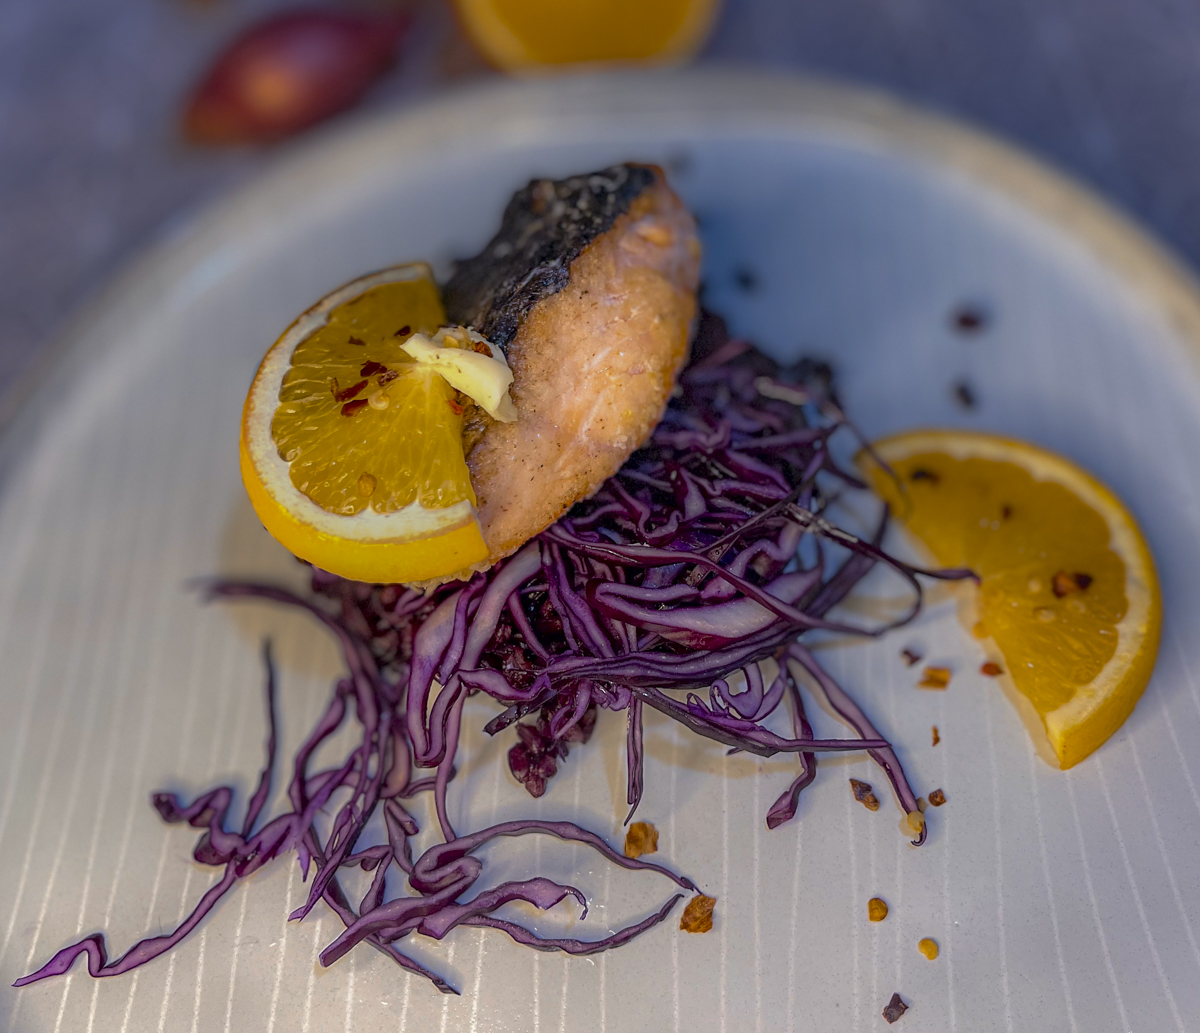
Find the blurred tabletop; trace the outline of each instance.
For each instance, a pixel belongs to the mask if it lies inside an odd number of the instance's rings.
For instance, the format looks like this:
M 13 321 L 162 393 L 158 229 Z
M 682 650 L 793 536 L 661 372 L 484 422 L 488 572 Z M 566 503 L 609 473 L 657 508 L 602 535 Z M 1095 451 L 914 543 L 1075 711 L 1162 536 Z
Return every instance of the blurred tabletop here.
M 1154 230 L 1195 267 L 1200 259 L 1200 7 L 1194 0 L 728 0 L 701 59 L 836 76 L 890 89 L 902 97 L 969 120 L 1017 142 L 1089 183 Z M 186 145 L 177 130 L 180 101 L 219 48 L 242 26 L 296 0 L 1 0 L 0 5 L 0 393 L 8 390 L 87 297 L 156 233 L 249 176 L 273 158 L 271 149 L 208 150 Z M 417 19 L 394 69 L 367 96 L 368 109 L 412 103 L 449 83 L 492 74 L 470 50 L 439 0 L 412 0 Z M 402 0 L 374 0 L 374 7 L 403 6 Z

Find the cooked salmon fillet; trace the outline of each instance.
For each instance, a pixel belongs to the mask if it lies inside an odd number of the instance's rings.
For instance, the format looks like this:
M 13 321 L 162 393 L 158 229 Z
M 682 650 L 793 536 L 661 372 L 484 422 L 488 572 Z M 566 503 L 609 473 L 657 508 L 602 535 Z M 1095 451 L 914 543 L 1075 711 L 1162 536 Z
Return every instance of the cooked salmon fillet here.
M 515 378 L 510 392 L 519 414 L 516 423 L 500 424 L 481 419 L 468 439 L 467 458 L 489 556 L 482 568 L 509 554 L 593 492 L 647 439 L 661 417 L 686 354 L 697 313 L 696 295 L 701 250 L 693 218 L 655 166 L 627 164 L 559 181 L 535 180 L 511 199 L 499 232 L 478 256 L 460 263 L 443 291 L 450 320 L 475 329 L 504 348 Z

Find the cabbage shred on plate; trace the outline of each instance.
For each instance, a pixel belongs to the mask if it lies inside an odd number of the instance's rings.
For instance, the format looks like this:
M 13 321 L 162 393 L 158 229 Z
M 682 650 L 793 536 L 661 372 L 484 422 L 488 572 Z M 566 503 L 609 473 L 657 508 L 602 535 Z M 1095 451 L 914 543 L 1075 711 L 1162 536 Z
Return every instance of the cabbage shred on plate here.
M 797 777 L 764 815 L 771 829 L 795 815 L 799 794 L 815 778 L 818 752 L 864 750 L 883 769 L 921 844 L 926 834 L 918 803 L 892 748 L 849 694 L 822 669 L 802 637 L 817 630 L 874 637 L 917 616 L 922 598 L 917 575 L 959 579 L 966 571 L 918 571 L 881 551 L 887 511 L 868 540 L 841 530 L 825 516 L 832 492 L 863 486 L 830 455 L 830 437 L 849 426 L 831 390 L 829 368 L 807 360 L 784 370 L 707 318 L 696 354 L 652 439 L 595 495 L 488 572 L 424 593 L 397 585 L 367 586 L 314 571 L 313 594 L 304 596 L 270 585 L 221 581 L 207 586 L 210 598 L 262 598 L 306 609 L 338 638 L 347 664 L 322 715 L 292 760 L 287 813 L 265 818 L 276 754 L 276 688 L 268 648 L 266 689 L 270 726 L 265 766 L 240 828 L 227 827 L 232 788 L 218 786 L 189 803 L 168 792 L 151 795 L 163 820 L 204 829 L 192 856 L 225 872 L 175 931 L 142 940 L 111 963 L 100 932 L 67 947 L 16 986 L 66 972 L 81 953 L 92 976 L 114 976 L 143 964 L 179 943 L 239 880 L 293 850 L 310 887 L 306 902 L 290 916 L 301 920 L 323 899 L 346 927 L 320 954 L 326 966 L 364 942 L 448 993 L 454 988 L 398 947 L 413 933 L 440 939 L 459 925 L 492 928 L 534 948 L 584 955 L 621 945 L 665 919 L 684 894 L 676 891 L 649 917 L 596 940 L 542 936 L 497 911 L 515 900 L 546 910 L 572 896 L 586 913 L 584 890 L 536 875 L 476 890 L 486 868 L 476 851 L 498 837 L 535 835 L 584 844 L 623 869 L 656 871 L 682 891 L 699 893 L 692 880 L 659 864 L 627 856 L 572 821 L 516 820 L 472 830 L 455 829 L 448 816 L 465 699 L 482 692 L 502 708 L 485 727 L 491 735 L 518 723 L 519 742 L 508 754 L 512 772 L 533 795 L 541 795 L 571 745 L 586 743 L 599 708 L 625 714 L 629 816 L 635 813 L 643 792 L 642 725 L 648 706 L 706 737 L 753 755 L 797 754 Z M 898 572 L 913 588 L 912 607 L 894 622 L 869 628 L 830 617 L 831 611 L 878 562 Z M 857 737 L 815 739 L 800 693 L 799 672 Z M 362 735 L 338 766 L 313 771 L 310 758 L 349 719 Z M 419 826 L 409 801 L 430 792 L 439 842 L 413 857 Z M 354 866 L 374 874 L 369 889 L 357 903 L 349 899 L 338 875 Z M 386 876 L 395 866 L 409 890 L 388 899 Z M 369 822 L 380 817 L 387 836 L 363 836 Z M 774 660 L 765 678 L 759 661 Z

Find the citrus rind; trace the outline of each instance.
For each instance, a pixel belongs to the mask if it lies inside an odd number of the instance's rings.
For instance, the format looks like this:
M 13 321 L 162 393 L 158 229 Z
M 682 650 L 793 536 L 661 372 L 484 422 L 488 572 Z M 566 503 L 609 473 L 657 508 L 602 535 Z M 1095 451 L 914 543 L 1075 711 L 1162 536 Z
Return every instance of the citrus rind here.
M 252 464 L 243 442 L 240 450 L 243 479 L 253 508 L 268 532 L 292 553 L 322 569 L 351 580 L 373 583 L 412 583 L 441 578 L 452 572 L 469 568 L 485 559 L 488 553 L 478 523 L 473 521 L 443 534 L 405 542 L 360 541 L 325 534 L 300 520 L 269 496 L 254 475 Z

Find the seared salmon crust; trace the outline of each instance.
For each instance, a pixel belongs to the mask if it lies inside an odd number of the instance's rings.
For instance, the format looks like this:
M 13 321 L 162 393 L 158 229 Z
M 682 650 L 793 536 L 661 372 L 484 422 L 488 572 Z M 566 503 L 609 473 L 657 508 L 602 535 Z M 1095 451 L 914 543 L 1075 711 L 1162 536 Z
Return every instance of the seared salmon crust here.
M 515 378 L 510 392 L 519 414 L 516 423 L 498 424 L 477 413 L 466 436 L 467 459 L 489 557 L 479 570 L 510 554 L 596 490 L 647 439 L 659 421 L 687 352 L 696 317 L 700 251 L 694 220 L 655 166 L 630 164 L 558 181 L 534 180 L 508 203 L 499 232 L 478 256 L 461 263 L 443 291 L 450 320 L 473 328 L 504 348 Z
M 443 288 L 444 303 L 450 320 L 473 328 L 502 347 L 507 347 L 527 314 L 537 302 L 561 290 L 569 281 L 571 263 L 598 237 L 610 230 L 618 218 L 627 212 L 636 198 L 656 184 L 656 169 L 650 166 L 627 164 L 560 181 L 535 179 L 510 199 L 502 218 L 500 230 L 476 257 L 457 263 L 455 273 Z

